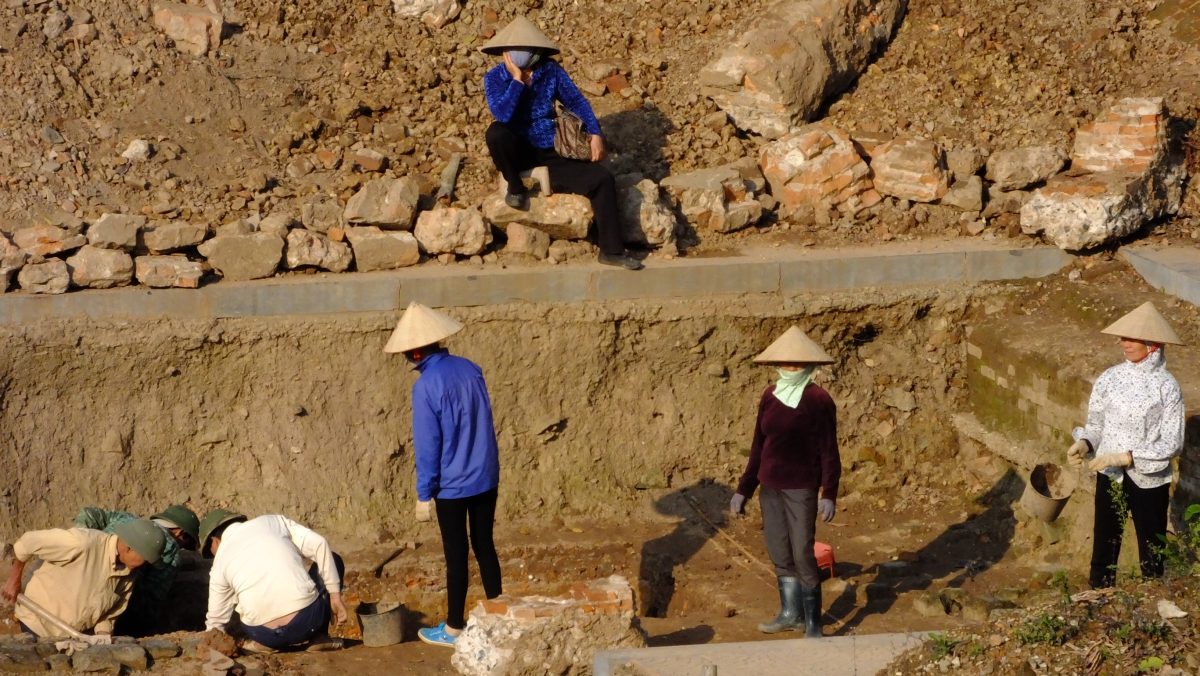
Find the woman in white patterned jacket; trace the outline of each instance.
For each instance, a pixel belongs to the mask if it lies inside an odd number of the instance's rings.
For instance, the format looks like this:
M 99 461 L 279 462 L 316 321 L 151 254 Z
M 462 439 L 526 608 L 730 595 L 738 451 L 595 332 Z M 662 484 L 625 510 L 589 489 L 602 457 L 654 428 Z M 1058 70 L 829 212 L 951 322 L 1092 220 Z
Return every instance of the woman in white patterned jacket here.
M 1090 470 L 1097 472 L 1094 533 L 1089 582 L 1094 589 L 1114 585 L 1125 517 L 1122 501 L 1132 517 L 1138 544 L 1141 571 L 1144 577 L 1161 577 L 1164 567 L 1159 550 L 1166 532 L 1172 472 L 1171 461 L 1183 448 L 1184 408 L 1180 387 L 1165 365 L 1165 344 L 1181 344 L 1178 336 L 1149 301 L 1101 331 L 1118 337 L 1126 361 L 1104 371 L 1094 384 L 1088 406 L 1086 426 L 1073 430 L 1074 443 L 1067 451 L 1069 463 L 1078 469 L 1086 459 Z

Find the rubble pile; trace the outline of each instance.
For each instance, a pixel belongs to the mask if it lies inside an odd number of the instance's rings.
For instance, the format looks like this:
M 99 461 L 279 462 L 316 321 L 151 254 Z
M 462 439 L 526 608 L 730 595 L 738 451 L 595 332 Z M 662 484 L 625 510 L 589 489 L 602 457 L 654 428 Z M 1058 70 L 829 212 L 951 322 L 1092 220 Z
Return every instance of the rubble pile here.
M 592 102 L 607 136 L 627 241 L 674 255 L 676 246 L 721 248 L 723 240 L 773 226 L 828 244 L 950 234 L 1023 237 L 1020 212 L 1069 147 L 1073 129 L 1093 123 L 1122 96 L 1163 97 L 1164 111 L 1186 119 L 1197 111 L 1197 94 L 1179 86 L 1200 58 L 1149 17 L 1147 4 L 1125 0 L 1099 13 L 1077 0 L 1046 14 L 1023 2 L 922 0 L 901 10 L 893 0 L 826 0 L 803 8 L 793 2 L 608 3 L 526 0 L 515 4 L 412 0 L 344 6 L 324 0 L 270 1 L 251 6 L 159 0 L 9 0 L 0 14 L 0 262 L 0 286 L 45 292 L 135 284 L 194 287 L 219 278 L 245 279 L 297 271 L 381 270 L 430 261 L 564 260 L 595 254 L 586 240 L 590 210 L 568 196 L 541 195 L 528 213 L 514 214 L 495 199 L 496 177 L 482 140 L 491 117 L 482 98 L 482 76 L 495 62 L 476 49 L 517 14 L 528 15 L 564 47 L 560 60 Z M 807 67 L 803 83 L 790 82 L 750 52 L 775 44 Z M 459 153 L 466 157 L 450 204 L 435 203 L 440 173 Z M 1142 209 L 1136 227 L 1190 209 L 1185 199 L 1179 207 Z M 817 118 L 829 141 L 815 141 L 804 121 Z M 1014 162 L 1030 175 L 996 173 Z M 1129 234 L 1126 226 L 1108 229 L 1112 238 Z

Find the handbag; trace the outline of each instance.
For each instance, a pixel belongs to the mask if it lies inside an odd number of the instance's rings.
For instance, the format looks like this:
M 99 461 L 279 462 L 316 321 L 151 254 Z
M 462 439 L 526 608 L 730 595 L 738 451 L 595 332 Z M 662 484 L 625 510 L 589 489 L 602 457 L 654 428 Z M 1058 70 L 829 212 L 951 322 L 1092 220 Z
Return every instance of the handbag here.
M 556 131 L 554 139 L 554 151 L 563 158 L 588 161 L 592 159 L 590 136 L 584 129 L 583 122 L 580 117 L 560 105 L 557 112 L 556 121 Z

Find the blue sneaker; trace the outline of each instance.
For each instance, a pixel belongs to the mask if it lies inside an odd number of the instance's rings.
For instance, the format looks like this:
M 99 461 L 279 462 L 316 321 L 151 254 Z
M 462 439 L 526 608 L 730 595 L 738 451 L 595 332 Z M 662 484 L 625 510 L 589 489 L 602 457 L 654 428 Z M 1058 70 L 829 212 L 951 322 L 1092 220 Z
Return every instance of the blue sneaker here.
M 453 648 L 457 637 L 446 632 L 446 626 L 444 622 L 435 627 L 427 628 L 423 628 L 418 631 L 418 636 L 421 641 L 429 644 Z

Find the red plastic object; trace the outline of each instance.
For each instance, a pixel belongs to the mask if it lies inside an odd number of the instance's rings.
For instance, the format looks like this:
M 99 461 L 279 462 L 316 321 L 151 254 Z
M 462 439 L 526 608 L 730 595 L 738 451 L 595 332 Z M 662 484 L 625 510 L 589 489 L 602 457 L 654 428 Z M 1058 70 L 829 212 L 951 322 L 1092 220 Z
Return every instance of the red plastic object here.
M 819 569 L 827 569 L 830 577 L 836 577 L 835 568 L 836 561 L 835 560 L 833 549 L 830 545 L 822 542 L 816 541 L 814 544 L 814 552 Z

